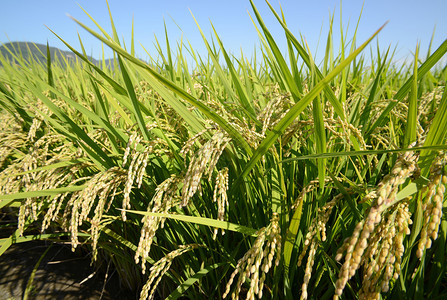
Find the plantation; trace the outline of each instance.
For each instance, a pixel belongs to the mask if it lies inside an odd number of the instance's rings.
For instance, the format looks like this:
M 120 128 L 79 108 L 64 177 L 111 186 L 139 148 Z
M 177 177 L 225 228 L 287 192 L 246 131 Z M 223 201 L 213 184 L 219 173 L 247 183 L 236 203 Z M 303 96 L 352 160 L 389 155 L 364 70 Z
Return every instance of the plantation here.
M 282 16 L 269 5 L 286 35 L 287 53 L 282 53 L 252 1 L 254 21 L 261 45 L 257 55 L 236 57 L 227 52 L 217 32 L 209 41 L 198 25 L 208 52 L 206 58 L 199 55 L 192 46 L 182 42 L 173 45 L 166 32 L 166 49 L 158 48 L 159 60 L 153 59 L 147 63 L 135 57 L 134 37 L 129 48 L 120 40 L 111 16 L 112 32 L 108 33 L 97 23 L 97 30 L 76 22 L 114 51 L 114 67 L 90 62 L 81 42 L 80 51 L 67 44 L 76 56 L 75 62 L 68 63 L 63 57 L 52 60 L 48 46 L 47 64 L 24 59 L 19 51 L 11 51 L 12 62 L 0 55 L 0 209 L 17 221 L 1 226 L 16 229 L 11 236 L 0 240 L 0 256 L 12 244 L 37 239 L 71 243 L 73 249 L 81 247 L 91 252 L 92 262 L 109 262 L 119 274 L 123 288 L 138 292 L 141 299 L 159 298 L 216 299 L 332 299 L 441 299 L 447 296 L 447 222 L 445 215 L 447 105 L 446 66 L 440 64 L 447 49 L 447 40 L 422 55 L 417 46 L 412 64 L 398 66 L 393 63 L 393 50 L 372 46 L 382 27 L 365 41 L 344 37 L 338 52 L 333 47 L 332 25 L 327 35 L 323 62 L 315 62 L 303 38 L 298 39 L 288 28 Z

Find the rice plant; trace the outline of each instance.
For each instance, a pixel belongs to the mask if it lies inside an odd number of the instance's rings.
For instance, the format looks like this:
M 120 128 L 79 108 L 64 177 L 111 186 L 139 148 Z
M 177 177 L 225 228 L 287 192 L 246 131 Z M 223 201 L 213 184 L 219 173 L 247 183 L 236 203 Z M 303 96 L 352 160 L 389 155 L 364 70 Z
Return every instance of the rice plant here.
M 174 47 L 166 31 L 166 49 L 160 48 L 147 63 L 135 57 L 133 39 L 129 50 L 119 38 L 111 15 L 112 33 L 107 33 L 96 21 L 96 30 L 73 20 L 114 51 L 114 67 L 89 61 L 80 39 L 81 49 L 77 50 L 53 32 L 77 57 L 75 61 L 52 60 L 48 49 L 46 66 L 33 59 L 26 60 L 12 48 L 13 62 L 1 56 L 0 83 L 0 209 L 17 218 L 17 231 L 9 237 L 1 239 L 0 255 L 12 244 L 34 239 L 69 240 L 73 248 L 82 247 L 91 251 L 93 261 L 110 260 L 120 276 L 123 287 L 140 294 L 140 299 L 186 297 L 190 299 L 293 299 L 352 299 L 441 298 L 447 296 L 445 275 L 447 222 L 443 213 L 445 209 L 447 108 L 446 67 L 438 65 L 447 50 L 447 39 L 423 59 L 416 49 L 413 64 L 401 66 L 393 64 L 393 50 L 374 47 L 371 41 L 380 35 L 381 27 L 358 46 L 355 33 L 350 40 L 343 38 L 340 49 L 333 49 L 333 27 L 329 29 L 324 59 L 317 64 L 304 40 L 295 36 L 287 26 L 282 14 L 269 7 L 284 31 L 288 53 L 283 53 L 251 1 L 253 23 L 259 35 L 260 47 L 258 55 L 236 57 L 229 54 L 216 31 L 212 40 L 207 39 L 198 25 L 208 52 L 204 58 L 183 40 Z M 364 49 L 370 49 L 371 57 L 366 56 Z

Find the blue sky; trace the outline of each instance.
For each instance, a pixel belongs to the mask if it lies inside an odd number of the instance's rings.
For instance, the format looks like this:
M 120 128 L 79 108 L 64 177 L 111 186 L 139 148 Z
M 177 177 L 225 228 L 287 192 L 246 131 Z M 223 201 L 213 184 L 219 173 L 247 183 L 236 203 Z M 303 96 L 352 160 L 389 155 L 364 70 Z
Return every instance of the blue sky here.
M 417 42 L 421 42 L 421 51 L 425 54 L 435 26 L 434 48 L 439 46 L 447 36 L 446 0 L 368 0 L 362 1 L 346 0 L 341 3 L 337 0 L 299 1 L 284 0 L 280 2 L 272 0 L 271 3 L 278 11 L 281 3 L 288 26 L 297 37 L 301 34 L 305 37 L 314 55 L 318 45 L 318 54 L 323 54 L 330 14 L 334 13 L 334 38 L 339 39 L 340 25 L 340 4 L 342 8 L 342 21 L 344 29 L 349 28 L 348 37 L 350 37 L 362 11 L 358 32 L 358 43 L 362 42 L 387 21 L 390 21 L 379 36 L 380 46 L 384 49 L 390 45 L 397 48 L 395 60 L 403 59 L 413 52 Z M 195 16 L 207 37 L 211 36 L 210 20 L 215 27 L 227 50 L 237 56 L 241 48 L 246 56 L 250 56 L 255 46 L 259 45 L 257 34 L 249 15 L 254 16 L 248 0 L 204 1 L 171 0 L 163 1 L 128 1 L 108 0 L 119 35 L 129 43 L 133 17 L 135 24 L 135 41 L 143 45 L 152 55 L 156 55 L 153 45 L 155 41 L 154 34 L 160 41 L 164 41 L 164 21 L 172 44 L 179 41 L 182 35 L 201 53 L 205 53 L 203 43 L 191 13 Z M 73 46 L 79 50 L 78 31 L 88 52 L 97 58 L 101 55 L 101 44 L 71 20 L 67 14 L 94 28 L 94 25 L 78 5 L 82 6 L 103 27 L 110 32 L 110 24 L 105 0 L 42 0 L 38 1 L 25 0 L 3 1 L 0 16 L 0 42 L 15 41 L 31 41 L 39 43 L 49 42 L 50 46 L 67 49 L 44 25 L 48 26 Z M 286 48 L 281 28 L 263 0 L 254 0 L 269 29 L 283 50 Z M 138 44 L 137 55 L 142 58 L 148 57 Z M 110 52 L 106 50 L 106 56 L 110 56 Z

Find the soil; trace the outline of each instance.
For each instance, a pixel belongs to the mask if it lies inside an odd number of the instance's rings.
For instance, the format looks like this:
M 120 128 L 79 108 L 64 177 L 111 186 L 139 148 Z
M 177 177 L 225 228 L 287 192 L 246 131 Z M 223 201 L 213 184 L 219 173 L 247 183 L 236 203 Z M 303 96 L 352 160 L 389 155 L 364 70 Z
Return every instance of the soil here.
M 89 300 L 98 299 L 107 300 L 118 299 L 122 300 L 137 299 L 139 295 L 135 295 L 128 291 L 121 288 L 118 276 L 112 269 L 100 268 L 105 271 L 95 271 L 95 267 L 91 266 L 91 259 L 87 253 L 72 252 L 69 244 L 53 244 L 40 263 L 35 274 L 29 299 L 41 300 L 54 299 L 76 299 Z M 23 299 L 24 292 L 29 281 L 32 271 L 41 257 L 49 246 L 51 242 L 41 241 L 33 241 L 12 245 L 0 258 L 0 300 L 16 300 Z

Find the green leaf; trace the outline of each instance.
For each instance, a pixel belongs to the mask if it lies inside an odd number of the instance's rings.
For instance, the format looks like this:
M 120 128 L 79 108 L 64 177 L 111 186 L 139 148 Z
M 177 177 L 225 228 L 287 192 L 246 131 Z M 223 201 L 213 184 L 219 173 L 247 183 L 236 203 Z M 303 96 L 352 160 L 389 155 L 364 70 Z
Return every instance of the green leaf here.
M 77 136 L 73 140 L 74 143 L 79 143 L 89 155 L 90 155 L 99 163 L 98 167 L 107 169 L 112 167 L 114 164 L 113 160 L 109 157 L 97 143 L 91 139 L 85 131 L 78 125 L 63 111 L 58 107 L 49 99 L 45 96 L 43 92 L 36 87 L 30 84 L 28 86 L 30 89 L 60 120 L 65 122 L 64 126 L 65 125 Z
M 295 210 L 287 231 L 285 236 L 284 249 L 284 266 L 286 274 L 287 275 L 289 271 L 292 252 L 296 239 L 302 215 L 303 201 L 300 201 L 299 205 Z
M 350 63 L 367 45 L 382 29 L 386 25 L 384 25 L 376 31 L 368 40 L 352 53 L 324 78 L 317 83 L 304 97 L 293 106 L 261 143 L 245 167 L 234 185 L 235 186 L 242 181 L 255 166 L 257 163 L 279 137 L 295 119 L 308 105 L 323 89 L 326 85 Z
M 222 263 L 218 263 L 203 268 L 198 271 L 181 283 L 166 299 L 169 300 L 175 300 L 182 296 L 187 290 L 190 287 L 197 282 L 211 271 L 212 271 L 222 266 L 226 264 Z
M 408 147 L 412 142 L 416 141 L 417 133 L 417 122 L 418 114 L 417 116 L 418 100 L 418 77 L 417 73 L 418 69 L 418 61 L 419 45 L 417 45 L 415 54 L 412 86 L 410 95 L 409 100 L 408 114 L 407 115 L 405 132 L 403 144 L 404 147 Z
M 305 48 L 299 42 L 286 25 L 281 19 L 274 9 L 267 0 L 266 1 L 269 7 L 283 28 L 286 34 L 287 39 L 290 41 L 297 50 L 300 56 L 308 67 L 310 69 L 314 68 L 317 79 L 322 79 L 323 75 L 315 65 L 311 61 L 310 57 Z M 339 100 L 337 98 L 334 93 L 329 86 L 324 86 L 323 90 L 329 101 L 334 108 L 336 113 L 344 120 L 346 118 L 343 107 Z
M 252 153 L 251 148 L 240 133 L 234 128 L 224 119 L 213 111 L 203 103 L 199 101 L 185 91 L 170 80 L 165 78 L 161 75 L 158 72 L 142 61 L 132 56 L 124 50 L 121 46 L 110 40 L 100 35 L 79 21 L 73 18 L 74 21 L 94 36 L 100 40 L 129 61 L 146 70 L 150 75 L 164 86 L 181 97 L 192 105 L 196 107 L 204 114 L 216 123 L 241 145 L 248 154 Z M 150 85 L 154 86 L 153 81 Z M 157 89 L 158 92 L 161 92 Z
M 59 162 L 47 165 L 23 172 L 15 173 L 10 176 L 21 176 L 23 175 L 46 170 L 50 170 L 68 166 L 76 165 L 77 164 L 85 163 L 88 161 L 81 159 L 75 159 L 73 160 L 61 161 Z
M 48 84 L 53 87 L 54 87 L 54 82 L 52 70 L 51 65 L 51 55 L 49 45 L 47 41 L 47 66 Z
M 382 127 L 385 123 L 391 111 L 399 102 L 403 100 L 406 95 L 410 90 L 413 84 L 413 76 L 411 76 L 399 90 L 394 97 L 397 101 L 391 101 L 385 109 L 380 115 L 378 119 L 368 128 L 366 135 L 368 136 L 378 127 Z M 442 58 L 442 57 L 447 51 L 447 38 L 432 55 L 418 68 L 417 73 L 420 79 Z
M 299 160 L 307 160 L 321 158 L 330 158 L 350 156 L 374 155 L 378 154 L 391 153 L 401 153 L 411 151 L 434 150 L 447 150 L 447 145 L 434 145 L 430 146 L 426 146 L 409 148 L 395 149 L 373 150 L 352 151 L 340 152 L 325 153 L 319 154 L 314 154 L 298 156 L 291 158 L 283 160 L 279 163 L 286 163 Z M 292 151 L 292 153 L 299 154 L 295 151 Z
M 312 111 L 314 123 L 314 132 L 316 148 L 316 153 L 318 154 L 327 152 L 326 145 L 327 147 L 326 138 L 326 134 L 324 122 L 323 109 L 323 105 L 321 102 L 320 97 L 315 97 L 312 102 L 313 106 Z M 323 158 L 317 159 L 318 176 L 319 180 L 320 192 L 323 193 L 324 189 L 326 174 L 326 160 Z M 311 71 L 313 79 L 315 76 L 315 70 L 314 67 Z M 313 62 L 312 60 L 312 65 L 314 65 Z
M 156 217 L 160 217 L 182 221 L 216 228 L 236 232 L 254 237 L 256 237 L 257 230 L 255 229 L 232 223 L 224 221 L 217 220 L 209 218 L 181 215 L 162 213 L 157 213 L 140 211 L 130 210 L 124 210 L 125 212 L 138 214 L 143 215 Z
M 445 146 L 445 141 L 447 133 L 447 88 L 444 86 L 444 91 L 439 106 L 424 143 L 424 147 L 428 147 L 421 152 L 419 160 L 419 164 L 421 168 L 421 174 L 426 177 L 429 174 L 430 166 L 435 154 L 434 149 L 440 149 Z
M 256 17 L 258 22 L 262 28 L 263 32 L 271 51 L 273 54 L 280 71 L 281 71 L 281 77 L 284 78 L 284 83 L 291 94 L 295 102 L 300 101 L 301 95 L 299 91 L 292 75 L 287 65 L 287 64 L 271 34 L 264 23 L 257 9 L 252 0 L 250 0 L 251 5 Z
M 220 50 L 221 50 L 224 57 L 232 79 L 232 82 L 234 85 L 238 94 L 240 103 L 244 109 L 248 112 L 248 114 L 252 120 L 260 124 L 260 123 L 256 118 L 256 113 L 249 100 L 249 97 L 246 90 L 244 88 L 242 82 L 241 82 L 232 62 L 225 49 L 222 42 L 217 33 L 213 25 L 211 24 L 212 27 L 217 40 L 220 46 Z M 215 65 L 219 67 L 219 64 Z
M 70 186 L 52 189 L 51 189 L 36 191 L 21 192 L 12 194 L 8 194 L 0 195 L 0 201 L 1 199 L 3 204 L 3 200 L 13 200 L 31 198 L 50 196 L 57 195 L 62 193 L 73 192 L 82 190 L 86 188 L 86 185 L 82 185 L 80 186 Z
M 23 300 L 27 300 L 32 292 L 33 288 L 33 283 L 35 275 L 40 265 L 40 264 L 45 256 L 51 248 L 52 246 L 52 244 L 50 244 L 43 253 L 40 257 L 39 259 L 36 263 L 31 273 L 27 282 L 26 288 L 25 288 L 23 296 Z
M 382 73 L 385 69 L 386 64 L 386 60 L 388 56 L 390 48 L 389 46 L 388 49 L 384 58 L 382 61 L 379 61 L 380 65 L 375 76 L 375 78 L 367 100 L 362 113 L 361 114 L 359 118 L 359 123 L 362 127 L 362 130 L 366 131 L 366 126 L 370 124 L 367 124 L 371 118 L 370 119 L 370 114 L 372 107 L 372 105 L 375 99 L 381 79 Z
M 109 83 L 118 94 L 123 95 L 127 95 L 126 89 L 125 89 L 119 84 L 105 73 L 105 72 L 95 65 L 84 55 L 77 51 L 69 44 L 52 30 L 51 29 L 47 27 L 56 37 L 60 40 L 74 53 L 81 59 L 84 61 L 88 64 Z
M 118 55 L 118 59 L 120 66 L 121 72 L 123 77 L 129 98 L 130 98 L 133 105 L 133 108 L 138 125 L 140 129 L 141 133 L 146 141 L 147 141 L 151 140 L 142 115 L 140 108 L 139 102 L 136 96 L 133 85 L 126 69 L 126 67 L 121 57 L 119 56 Z

